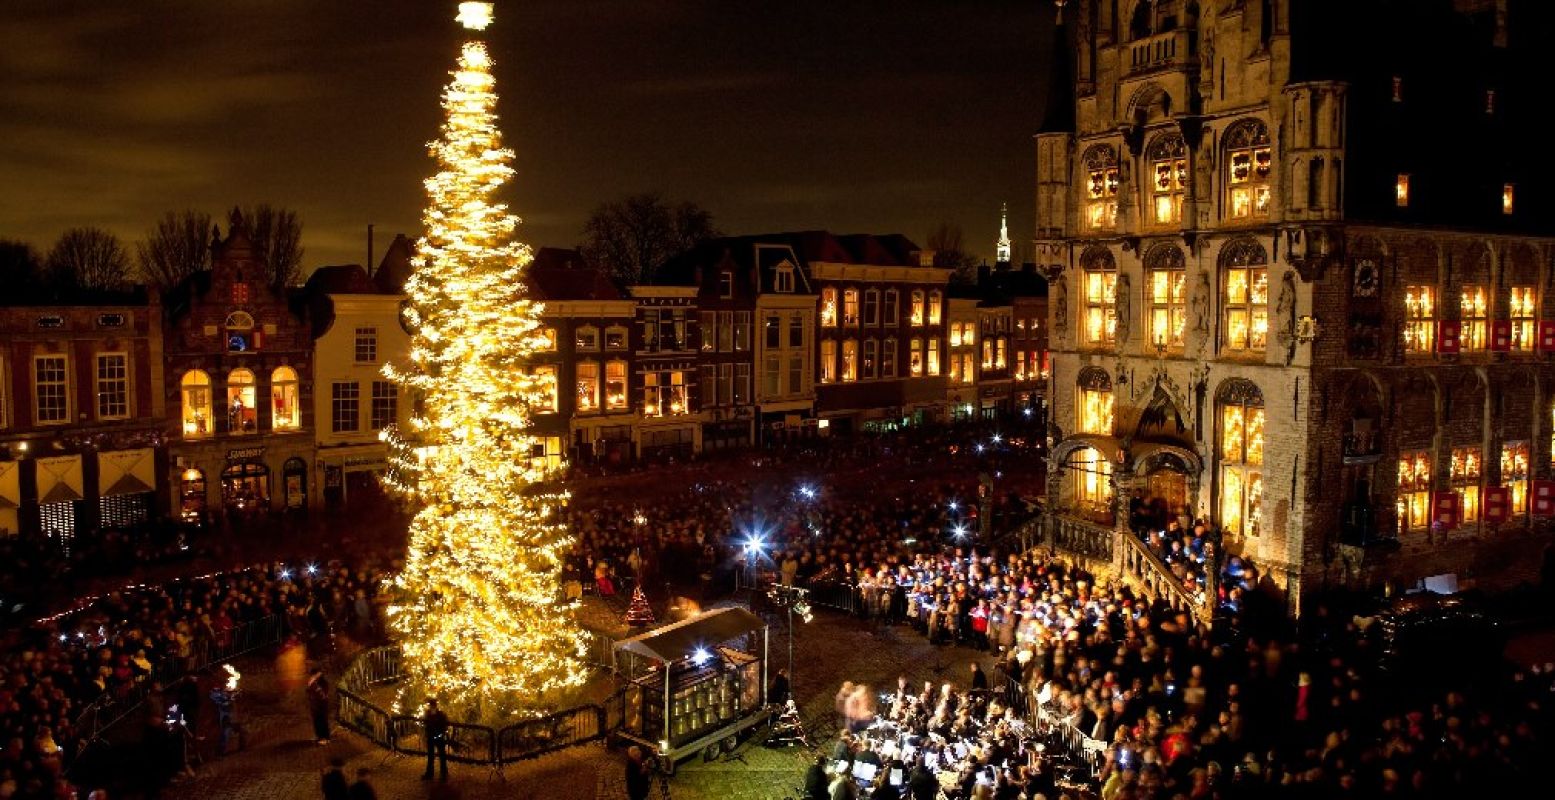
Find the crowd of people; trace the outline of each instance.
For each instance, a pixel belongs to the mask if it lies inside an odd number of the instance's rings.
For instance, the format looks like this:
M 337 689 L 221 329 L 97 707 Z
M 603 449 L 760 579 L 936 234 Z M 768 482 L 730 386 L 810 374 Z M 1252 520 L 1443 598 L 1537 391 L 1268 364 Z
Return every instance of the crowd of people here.
M 236 727 L 224 676 L 204 670 L 213 658 L 249 640 L 258 645 L 260 628 L 273 640 L 283 635 L 298 638 L 316 656 L 326 654 L 334 637 L 344 635 L 364 639 L 376 636 L 382 616 L 377 594 L 382 575 L 375 570 L 341 566 L 276 563 L 158 585 L 138 585 L 96 597 L 77 608 L 12 633 L 0 658 L 0 734 L 6 746 L 0 753 L 0 797 L 76 798 L 65 767 L 87 750 L 97 726 L 131 712 L 145 715 L 145 724 L 170 744 L 145 769 L 169 778 L 188 769 L 182 733 L 213 727 L 216 746 L 225 751 Z

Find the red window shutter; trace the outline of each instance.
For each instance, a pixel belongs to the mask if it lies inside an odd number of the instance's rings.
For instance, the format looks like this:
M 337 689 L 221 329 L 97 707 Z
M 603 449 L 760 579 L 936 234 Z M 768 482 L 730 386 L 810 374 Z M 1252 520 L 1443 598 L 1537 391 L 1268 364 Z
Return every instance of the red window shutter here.
M 1462 325 L 1461 321 L 1442 320 L 1437 322 L 1437 352 L 1444 354 L 1458 354 L 1461 349 L 1461 337 Z
M 1509 518 L 1511 497 L 1509 488 L 1498 486 L 1486 486 L 1481 491 L 1481 514 L 1485 522 L 1495 524 L 1503 523 Z
M 1546 517 L 1555 516 L 1555 480 L 1534 480 L 1532 484 L 1532 512 L 1533 516 Z
M 1455 492 L 1431 492 L 1432 516 L 1432 526 L 1437 528 L 1450 530 L 1456 528 L 1461 521 L 1462 508 L 1461 495 Z
M 257 350 L 262 347 L 263 339 L 263 334 L 262 330 L 257 329 L 253 331 L 252 349 Z
M 1555 352 L 1555 320 L 1541 320 L 1538 324 L 1538 350 L 1542 352 Z
M 1491 323 L 1491 333 L 1490 350 L 1498 352 L 1507 352 L 1511 350 L 1512 326 L 1510 320 L 1496 320 Z

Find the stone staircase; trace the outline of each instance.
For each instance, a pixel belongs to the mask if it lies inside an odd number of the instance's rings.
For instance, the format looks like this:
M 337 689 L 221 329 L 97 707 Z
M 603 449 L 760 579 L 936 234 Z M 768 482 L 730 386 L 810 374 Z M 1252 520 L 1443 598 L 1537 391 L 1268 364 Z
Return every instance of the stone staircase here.
M 1153 602 L 1163 602 L 1172 608 L 1188 614 L 1203 628 L 1208 628 L 1213 622 L 1215 590 L 1212 569 L 1210 586 L 1202 593 L 1187 590 L 1166 564 L 1135 537 L 1095 523 L 1059 514 L 1049 514 L 1045 520 L 1048 534 L 1043 543 L 1052 550 L 1074 559 L 1086 569 L 1099 576 L 1119 579 Z

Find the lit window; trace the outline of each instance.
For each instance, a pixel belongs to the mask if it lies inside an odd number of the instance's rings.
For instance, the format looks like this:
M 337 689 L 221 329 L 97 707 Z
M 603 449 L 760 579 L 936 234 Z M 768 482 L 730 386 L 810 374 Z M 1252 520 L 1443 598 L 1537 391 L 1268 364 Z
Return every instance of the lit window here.
M 360 427 L 359 420 L 359 384 L 355 382 L 337 382 L 332 385 L 331 409 L 332 431 L 337 433 L 358 431 Z
M 921 290 L 914 290 L 911 295 L 911 303 L 910 324 L 915 327 L 923 326 L 925 318 L 925 293 Z
M 700 313 L 701 351 L 708 352 L 715 351 L 718 333 L 717 312 L 705 311 Z M 647 333 L 656 334 L 659 338 L 660 346 L 663 346 L 662 320 L 653 322 L 652 329 Z
M 606 408 L 611 411 L 627 409 L 627 362 L 619 360 L 614 360 L 606 363 L 605 390 Z
M 863 321 L 866 326 L 874 326 L 878 324 L 879 318 L 879 303 L 880 295 L 879 290 L 871 288 L 864 293 Z
M 1272 154 L 1267 128 L 1260 120 L 1246 120 L 1233 126 L 1226 134 L 1230 217 L 1237 219 L 1267 215 L 1270 199 L 1270 179 L 1272 167 Z
M 300 427 L 300 409 L 298 393 L 298 380 L 296 370 L 285 366 L 274 369 L 271 378 L 272 410 L 272 430 L 294 430 Z
M 1153 172 L 1152 196 L 1154 221 L 1158 224 L 1173 224 L 1181 221 L 1187 174 L 1185 144 L 1181 135 L 1171 134 L 1158 137 L 1151 145 L 1148 156 Z
M 1481 465 L 1482 453 L 1480 447 L 1459 447 L 1453 449 L 1451 454 L 1450 475 L 1453 489 L 1461 494 L 1463 519 L 1466 522 L 1476 522 L 1479 518 Z
M 923 375 L 923 350 L 922 340 L 918 338 L 914 338 L 910 340 L 909 349 L 909 376 L 916 377 Z
M 1005 369 L 1007 365 L 1007 340 L 1003 337 L 999 337 L 996 341 L 994 369 Z
M 370 429 L 375 431 L 384 429 L 397 421 L 398 395 L 398 387 L 395 383 L 387 381 L 374 381 L 372 385 L 370 403 Z
M 1091 229 L 1109 228 L 1115 224 L 1118 204 L 1119 175 L 1116 151 L 1109 145 L 1100 145 L 1087 151 L 1083 160 L 1087 169 L 1086 220 Z
M 576 407 L 579 412 L 584 413 L 597 410 L 599 402 L 600 379 L 598 362 L 588 361 L 581 361 L 576 364 Z
M 1110 264 L 1103 268 L 1085 269 L 1085 333 L 1087 342 L 1091 344 L 1112 344 L 1116 335 L 1116 315 L 1115 294 L 1117 274 Z
M 1406 353 L 1417 354 L 1427 354 L 1433 352 L 1435 347 L 1436 291 L 1434 286 L 1407 286 L 1405 292 L 1404 344 Z
M 717 313 L 718 322 L 717 331 L 717 351 L 722 352 L 729 352 L 734 349 L 733 345 L 735 337 L 735 322 L 734 311 L 722 311 Z
M 251 315 L 243 311 L 235 311 L 227 316 L 224 326 L 226 334 L 227 351 L 232 352 L 246 352 L 256 349 L 258 345 L 255 329 L 255 321 Z
M 734 313 L 734 351 L 748 351 L 751 347 L 753 316 L 753 311 L 739 311 Z
M 962 344 L 962 338 L 963 324 L 953 322 L 950 327 L 949 334 L 949 342 L 951 347 L 960 347 Z
M 1396 203 L 1398 207 L 1407 207 L 1409 204 L 1409 193 L 1410 175 L 1407 173 L 1398 173 L 1396 180 Z
M 129 392 L 128 355 L 121 353 L 105 354 L 97 355 L 96 383 L 97 413 L 98 419 L 123 419 L 129 416 Z
M 827 287 L 822 290 L 821 297 L 821 307 L 820 311 L 821 323 L 822 327 L 835 327 L 837 323 L 837 292 L 835 288 Z
M 35 370 L 34 392 L 36 419 L 39 424 L 56 424 L 69 422 L 68 373 L 66 355 L 49 355 L 34 358 Z
M 1268 293 L 1267 270 L 1264 266 L 1228 267 L 1226 275 L 1227 348 L 1231 350 L 1240 351 L 1262 350 L 1265 346 L 1268 326 L 1267 315 L 1267 297 Z
M 375 327 L 360 327 L 355 330 L 354 354 L 356 363 L 373 363 L 377 361 L 377 332 Z
M 1509 307 L 1511 327 L 1511 351 L 1531 352 L 1534 344 L 1535 330 L 1535 289 L 1531 286 L 1512 286 Z
M 899 293 L 895 288 L 885 290 L 884 294 L 883 313 L 883 325 L 890 327 L 894 327 L 898 325 L 899 306 Z
M 575 349 L 582 351 L 597 351 L 599 348 L 599 331 L 597 327 L 591 326 L 579 326 L 575 332 Z
M 931 376 L 937 376 L 941 374 L 940 359 L 940 342 L 938 338 L 929 338 L 927 341 L 927 374 Z
M 843 295 L 843 324 L 851 327 L 859 325 L 859 293 L 857 289 L 845 289 Z
M 1082 388 L 1080 392 L 1080 413 L 1079 424 L 1080 432 L 1107 435 L 1112 434 L 1114 406 L 1114 394 L 1110 389 L 1094 388 Z
M 644 375 L 643 398 L 643 416 L 648 417 L 656 417 L 663 416 L 663 406 L 660 401 L 659 372 L 648 372 Z M 706 373 L 711 367 L 704 367 L 703 380 L 704 403 L 707 403 L 707 394 L 710 390 L 711 382 Z
M 927 316 L 929 325 L 934 326 L 940 325 L 942 321 L 942 314 L 943 302 L 942 293 L 937 290 L 929 292 L 928 301 L 928 309 Z
M 558 386 L 556 368 L 552 366 L 540 366 L 533 369 L 533 392 L 531 396 L 530 411 L 537 413 L 554 413 L 558 407 Z
M 1486 348 L 1488 317 L 1487 290 L 1484 286 L 1470 285 L 1462 287 L 1460 308 L 1462 321 L 1461 340 L 1461 348 L 1466 351 L 1482 351 Z
M 1401 452 L 1399 465 L 1397 511 L 1399 525 L 1402 530 L 1429 528 L 1431 514 L 1430 501 L 1432 465 L 1429 451 Z
M 982 349 L 982 365 L 984 369 L 991 369 L 994 363 L 993 340 L 984 339 Z
M 1086 447 L 1075 451 L 1068 459 L 1065 466 L 1065 474 L 1072 476 L 1072 494 L 1075 510 L 1087 516 L 1104 521 L 1112 519 L 1113 513 L 1112 464 L 1101 452 L 1093 448 Z
M 604 342 L 606 350 L 613 350 L 618 351 L 627 349 L 628 345 L 628 332 L 626 328 L 621 326 L 611 326 L 606 329 Z
M 868 379 L 875 379 L 878 374 L 878 352 L 879 342 L 874 339 L 866 339 L 863 344 L 863 378 Z
M 849 338 L 842 343 L 842 382 L 854 382 L 857 378 L 858 341 Z
M 965 353 L 960 356 L 959 380 L 963 384 L 972 384 L 975 380 L 975 362 L 972 353 Z M 952 364 L 955 365 L 955 357 L 952 355 Z
M 557 337 L 556 328 L 547 326 L 536 329 L 537 341 L 534 346 L 537 351 L 556 351 Z
M 884 340 L 882 348 L 881 373 L 883 378 L 895 378 L 897 374 L 896 364 L 898 343 L 896 338 L 888 338 Z
M 837 344 L 835 340 L 826 339 L 821 342 L 821 383 L 832 383 L 836 381 L 836 368 Z
M 256 380 L 253 372 L 247 369 L 235 369 L 228 375 L 227 384 L 226 404 L 228 415 L 228 431 L 233 434 L 257 432 Z
M 1510 515 L 1519 516 L 1527 513 L 1527 507 L 1529 472 L 1529 443 L 1524 442 L 1504 442 L 1501 452 L 1501 484 L 1509 489 Z
M 1503 185 L 1502 198 L 1502 210 L 1504 215 L 1509 215 L 1513 214 L 1514 208 L 1514 203 L 1515 185 L 1511 183 L 1507 183 Z
M 1145 259 L 1149 270 L 1150 327 L 1151 343 L 1158 348 L 1179 348 L 1183 347 L 1186 316 L 1186 274 L 1181 251 L 1175 247 L 1167 246 L 1152 249 Z
M 212 431 L 211 427 L 212 407 L 211 381 L 208 374 L 200 370 L 193 370 L 185 373 L 181 380 L 182 400 L 182 427 L 184 436 L 190 438 L 210 435 Z
M 1220 498 L 1221 525 L 1226 532 L 1240 536 L 1257 536 L 1261 528 L 1262 470 L 1265 414 L 1260 399 L 1224 403 L 1221 412 L 1221 475 Z

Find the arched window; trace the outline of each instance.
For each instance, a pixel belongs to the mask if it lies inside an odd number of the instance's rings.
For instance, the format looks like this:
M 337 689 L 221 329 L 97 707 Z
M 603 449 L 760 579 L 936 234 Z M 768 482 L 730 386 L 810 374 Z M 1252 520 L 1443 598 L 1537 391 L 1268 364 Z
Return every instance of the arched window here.
M 292 368 L 283 366 L 274 369 L 271 378 L 272 414 L 272 430 L 294 430 L 300 427 L 300 407 L 298 397 L 298 384 L 297 373 Z
M 843 294 L 843 325 L 854 327 L 859 325 L 860 294 L 856 288 L 847 288 Z
M 255 349 L 258 343 L 256 337 L 255 322 L 252 316 L 244 311 L 233 311 L 226 319 L 224 324 L 228 352 L 245 352 Z
M 1225 533 L 1234 536 L 1257 536 L 1261 529 L 1262 471 L 1265 419 L 1264 404 L 1260 390 L 1248 380 L 1234 379 L 1225 384 L 1219 392 L 1219 452 L 1220 460 L 1219 485 L 1220 525 Z
M 182 425 L 183 435 L 188 438 L 206 436 L 212 434 L 212 405 L 211 382 L 209 375 L 202 370 L 191 370 L 183 375 L 181 380 L 182 402 Z
M 933 326 L 940 325 L 942 320 L 943 297 L 941 291 L 935 290 L 929 293 L 927 314 L 928 320 L 928 325 Z
M 1229 192 L 1228 203 L 1231 219 L 1242 219 L 1267 216 L 1270 199 L 1270 182 L 1272 167 L 1272 153 L 1267 127 L 1260 119 L 1244 119 L 1232 125 L 1225 134 L 1226 180 Z
M 1223 276 L 1223 306 L 1225 310 L 1225 346 L 1232 351 L 1262 351 L 1266 345 L 1268 325 L 1268 281 L 1267 256 L 1262 246 L 1250 239 L 1241 239 L 1227 244 L 1221 254 L 1220 260 Z
M 257 432 L 257 414 L 255 376 L 252 371 L 241 367 L 232 371 L 227 378 L 226 406 L 228 417 L 228 432 L 234 434 L 243 434 Z
M 1150 295 L 1150 341 L 1158 350 L 1177 349 L 1183 347 L 1186 316 L 1186 273 L 1183 253 L 1177 246 L 1158 243 L 1147 252 L 1144 260 Z
M 250 314 L 244 311 L 234 311 L 225 319 L 225 327 L 230 330 L 237 331 L 251 331 L 255 326 L 254 319 Z
M 1109 523 L 1113 515 L 1112 463 L 1100 451 L 1086 446 L 1071 453 L 1066 460 L 1065 469 L 1072 482 L 1071 488 L 1074 510 L 1083 515 Z
M 1110 145 L 1096 145 L 1085 152 L 1083 160 L 1087 173 L 1086 216 L 1088 227 L 1092 229 L 1110 228 L 1115 224 L 1119 183 L 1117 151 Z
M 850 338 L 843 341 L 842 346 L 841 381 L 846 382 L 852 382 L 858 379 L 858 341 Z
M 1089 367 L 1080 371 L 1078 378 L 1078 432 L 1106 435 L 1111 435 L 1113 431 L 1113 419 L 1115 398 L 1110 377 L 1105 370 L 1097 367 Z
M 914 290 L 911 294 L 910 325 L 917 327 L 924 325 L 925 315 L 925 292 L 921 290 Z
M 1111 251 L 1103 246 L 1097 245 L 1087 249 L 1082 255 L 1081 262 L 1085 281 L 1084 290 L 1085 312 L 1084 322 L 1085 340 L 1089 345 L 1110 345 L 1115 341 L 1117 320 L 1116 315 L 1115 293 L 1117 278 L 1116 266 Z
M 1154 223 L 1159 224 L 1173 224 L 1181 222 L 1187 175 L 1186 150 L 1183 138 L 1180 134 L 1164 134 L 1154 138 L 1147 151 L 1147 158 L 1153 175 L 1151 190 Z

